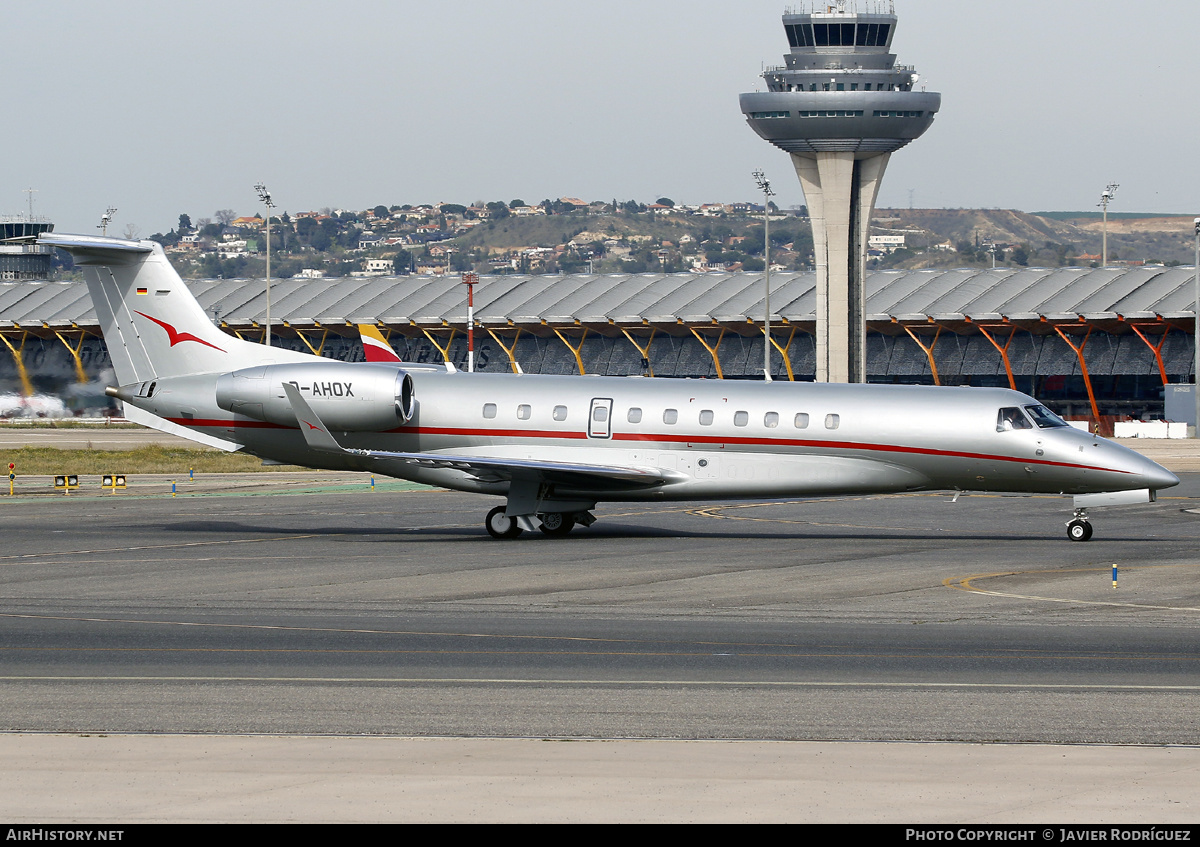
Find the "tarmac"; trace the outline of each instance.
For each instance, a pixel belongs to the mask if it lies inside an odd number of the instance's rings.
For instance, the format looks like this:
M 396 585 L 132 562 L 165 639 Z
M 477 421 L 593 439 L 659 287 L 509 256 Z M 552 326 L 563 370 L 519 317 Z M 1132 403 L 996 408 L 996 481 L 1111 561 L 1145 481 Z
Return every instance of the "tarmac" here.
M 816 741 L 511 737 L 428 737 L 238 733 L 125 733 L 99 730 L 72 733 L 16 732 L 0 735 L 0 818 L 12 823 L 282 822 L 802 822 L 922 824 L 1190 824 L 1200 818 L 1200 747 L 1168 744 L 1081 744 Z M 188 483 L 166 475 L 131 478 L 128 492 L 101 492 L 97 479 L 85 478 L 79 495 L 99 508 L 103 498 L 167 497 L 172 481 L 190 498 L 281 494 L 318 498 L 368 488 L 365 475 L 304 472 L 204 476 Z M 90 442 L 93 449 L 127 449 L 161 436 L 128 429 L 110 433 L 60 429 L 34 441 L 66 447 Z M 1193 441 L 1137 440 L 1122 442 L 1179 473 L 1200 472 L 1200 450 Z M 29 477 L 24 505 L 8 511 L 0 496 L 0 521 L 16 519 L 55 494 L 48 478 Z M 996 583 L 996 603 L 1020 603 L 1036 592 Z M 375 480 L 382 493 L 411 490 L 406 482 Z M 1173 625 L 1189 638 L 1196 625 L 1176 619 Z M 15 434 L 0 426 L 0 446 Z M 7 641 L 0 627 L 0 657 Z M 840 602 L 829 587 L 831 608 Z

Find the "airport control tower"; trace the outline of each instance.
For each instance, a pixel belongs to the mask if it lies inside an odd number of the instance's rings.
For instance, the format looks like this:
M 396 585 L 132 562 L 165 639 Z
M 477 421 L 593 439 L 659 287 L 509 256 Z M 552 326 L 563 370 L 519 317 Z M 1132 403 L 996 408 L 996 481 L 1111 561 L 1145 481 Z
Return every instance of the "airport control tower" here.
M 812 222 L 817 276 L 817 380 L 824 382 L 865 382 L 865 337 L 864 288 L 866 249 L 873 209 L 890 154 L 925 133 L 940 107 L 941 95 L 918 90 L 919 77 L 913 67 L 897 65 L 891 49 L 897 22 L 893 3 L 880 0 L 813 2 L 808 8 L 790 11 L 782 18 L 791 49 L 782 67 L 769 68 L 763 75 L 768 91 L 741 95 L 740 104 L 749 124 L 761 137 L 790 154 L 802 186 Z

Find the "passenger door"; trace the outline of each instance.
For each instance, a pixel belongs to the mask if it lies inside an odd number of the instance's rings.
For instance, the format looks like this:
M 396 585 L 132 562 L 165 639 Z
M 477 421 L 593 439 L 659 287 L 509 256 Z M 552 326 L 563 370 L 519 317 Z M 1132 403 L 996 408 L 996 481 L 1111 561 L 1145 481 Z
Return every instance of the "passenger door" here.
M 589 414 L 588 433 L 589 438 L 596 439 L 610 439 L 612 430 L 611 423 L 613 399 L 609 398 L 597 398 L 592 400 Z

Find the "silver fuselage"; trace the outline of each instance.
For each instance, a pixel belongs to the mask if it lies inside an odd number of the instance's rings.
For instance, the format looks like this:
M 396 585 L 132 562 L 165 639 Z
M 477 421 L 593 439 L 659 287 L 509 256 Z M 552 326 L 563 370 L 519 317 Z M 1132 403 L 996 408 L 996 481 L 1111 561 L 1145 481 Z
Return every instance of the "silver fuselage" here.
M 600 501 L 721 499 L 948 490 L 1077 494 L 1167 488 L 1179 479 L 1138 453 L 1071 427 L 997 431 L 998 410 L 1036 404 L 1032 397 L 1005 389 L 455 373 L 411 370 L 416 409 L 409 422 L 373 431 L 333 431 L 347 449 L 577 463 L 660 470 L 665 478 L 661 484 L 638 488 L 557 485 L 556 495 Z M 459 470 L 373 460 L 354 454 L 313 451 L 296 425 L 251 418 L 220 408 L 215 401 L 218 373 L 163 379 L 152 397 L 126 401 L 184 427 L 242 445 L 245 451 L 276 462 L 337 469 L 366 470 L 453 489 L 503 495 L 511 484 Z M 403 365 L 322 363 L 315 366 L 350 381 L 390 385 Z M 322 397 L 317 413 L 369 401 L 357 395 Z M 267 384 L 263 396 L 283 400 L 282 386 Z

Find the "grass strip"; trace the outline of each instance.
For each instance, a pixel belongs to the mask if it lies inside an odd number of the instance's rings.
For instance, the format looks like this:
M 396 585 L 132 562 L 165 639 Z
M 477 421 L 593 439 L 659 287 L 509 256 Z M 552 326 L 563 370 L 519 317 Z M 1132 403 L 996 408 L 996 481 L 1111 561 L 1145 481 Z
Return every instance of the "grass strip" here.
M 9 462 L 15 464 L 17 475 L 94 474 L 114 473 L 137 474 L 175 474 L 186 475 L 189 469 L 204 473 L 234 473 L 288 471 L 299 470 L 296 466 L 278 465 L 264 466 L 258 458 L 249 455 L 212 450 L 149 445 L 130 450 L 67 450 L 50 447 L 0 448 L 0 470 L 7 475 Z

